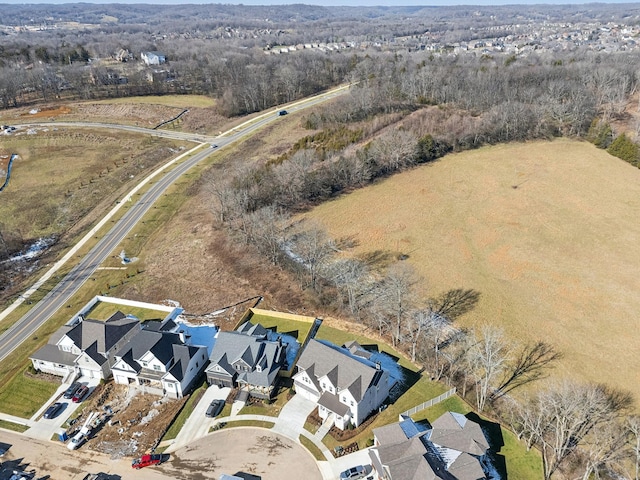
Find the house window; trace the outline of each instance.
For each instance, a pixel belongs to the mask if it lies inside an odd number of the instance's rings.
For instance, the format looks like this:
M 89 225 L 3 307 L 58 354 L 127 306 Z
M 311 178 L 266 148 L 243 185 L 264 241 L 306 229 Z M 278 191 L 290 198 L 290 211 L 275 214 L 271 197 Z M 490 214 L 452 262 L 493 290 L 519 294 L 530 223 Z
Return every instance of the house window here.
M 199 367 L 199 363 L 197 361 L 195 366 L 196 366 L 197 369 Z
M 142 362 L 141 363 L 143 367 L 148 367 L 148 362 L 144 361 Z
M 160 371 L 161 369 L 162 368 L 158 365 L 154 365 L 153 368 L 156 371 Z
M 174 388 L 174 384 L 172 383 L 167 383 L 166 385 L 168 389 L 169 389 L 173 390 Z
M 347 401 L 347 400 L 346 396 L 344 396 L 343 395 L 342 400 L 345 404 Z
M 354 405 L 354 402 L 352 401 L 351 400 L 350 404 L 353 408 Z
M 323 381 L 322 386 L 323 390 L 326 390 L 327 388 L 325 383 Z

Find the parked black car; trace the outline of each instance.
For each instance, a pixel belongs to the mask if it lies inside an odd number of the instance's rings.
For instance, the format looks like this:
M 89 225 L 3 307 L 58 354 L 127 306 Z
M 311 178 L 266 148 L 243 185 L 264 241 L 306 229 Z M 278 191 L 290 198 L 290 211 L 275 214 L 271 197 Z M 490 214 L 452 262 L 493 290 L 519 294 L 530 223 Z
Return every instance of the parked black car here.
M 222 400 L 213 400 L 209 406 L 205 414 L 207 416 L 205 417 L 213 418 L 220 414 L 220 413 L 224 407 L 224 401 Z
M 46 419 L 50 419 L 55 417 L 59 413 L 62 408 L 64 404 L 60 402 L 56 402 L 47 409 L 43 417 Z
M 81 387 L 81 383 L 77 382 L 73 382 L 68 388 L 65 392 L 63 396 L 66 399 L 71 399 L 78 389 Z

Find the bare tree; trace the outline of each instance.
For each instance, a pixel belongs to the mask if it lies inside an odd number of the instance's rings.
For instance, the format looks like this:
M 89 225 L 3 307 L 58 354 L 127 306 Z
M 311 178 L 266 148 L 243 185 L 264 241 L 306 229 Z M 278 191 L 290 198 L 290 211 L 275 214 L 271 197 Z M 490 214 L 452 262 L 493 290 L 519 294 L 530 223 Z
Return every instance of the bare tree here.
M 595 429 L 618 418 L 625 413 L 632 403 L 632 397 L 627 393 L 615 390 L 602 385 L 582 384 L 571 381 L 566 381 L 540 393 L 524 408 L 529 408 L 540 417 L 534 424 L 539 426 L 539 431 L 534 434 L 541 447 L 543 460 L 544 478 L 548 480 L 577 448 L 584 444 L 586 436 Z
M 627 427 L 630 434 L 630 448 L 634 465 L 634 480 L 640 480 L 640 416 L 634 415 L 627 418 Z
M 414 270 L 409 264 L 402 262 L 398 262 L 389 267 L 386 274 L 379 284 L 379 292 L 374 301 L 376 314 L 386 316 L 391 330 L 392 343 L 395 347 L 401 339 L 404 324 L 410 312 L 414 309 L 416 302 L 416 295 L 413 287 L 418 283 L 418 278 Z
M 245 220 L 249 241 L 255 245 L 261 253 L 267 256 L 273 265 L 277 265 L 281 254 L 282 246 L 286 243 L 287 239 L 286 234 L 289 223 L 290 216 L 285 212 L 273 206 L 267 206 L 253 212 L 245 215 Z
M 317 224 L 312 224 L 309 229 L 304 230 L 293 237 L 289 243 L 292 254 L 306 270 L 309 276 L 309 284 L 313 290 L 317 290 L 319 277 L 321 272 L 329 262 L 331 258 L 336 252 L 335 242 L 329 237 L 325 229 L 321 226 Z
M 585 439 L 585 441 L 581 448 L 581 452 L 584 459 L 585 469 L 583 476 L 583 480 L 588 480 L 592 478 L 600 479 L 602 473 L 605 473 L 605 478 L 610 478 L 610 473 L 616 471 L 620 471 L 623 464 L 628 458 L 628 451 L 626 448 L 629 438 L 629 431 L 621 421 L 617 420 L 604 422 L 592 431 Z
M 361 305 L 359 299 L 362 293 L 370 288 L 369 286 L 370 282 L 368 269 L 364 263 L 357 259 L 340 259 L 334 262 L 330 266 L 330 272 L 329 276 L 340 292 L 345 292 L 350 313 L 358 319 Z
M 480 329 L 479 336 L 476 342 L 468 352 L 468 362 L 471 368 L 471 373 L 474 377 L 476 400 L 476 405 L 479 411 L 483 411 L 487 401 L 490 396 L 492 388 L 506 367 L 508 359 L 507 354 L 507 346 L 503 331 L 499 328 L 490 326 L 485 326 Z

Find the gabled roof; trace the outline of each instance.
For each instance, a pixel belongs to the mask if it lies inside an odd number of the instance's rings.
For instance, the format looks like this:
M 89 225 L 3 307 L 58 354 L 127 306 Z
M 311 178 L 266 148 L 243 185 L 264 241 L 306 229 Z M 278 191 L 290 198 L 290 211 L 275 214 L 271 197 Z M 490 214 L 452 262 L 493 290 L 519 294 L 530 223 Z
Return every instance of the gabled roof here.
M 237 374 L 237 382 L 266 387 L 271 386 L 285 359 L 286 345 L 278 341 L 268 341 L 264 335 L 250 335 L 237 331 L 232 332 L 219 332 L 210 357 L 211 365 L 207 368 L 208 372 L 215 372 L 216 364 L 232 376 Z M 247 366 L 248 370 L 233 368 L 238 363 Z M 260 329 L 250 328 L 250 330 L 260 332 Z M 256 367 L 260 366 L 260 372 Z
M 488 446 L 480 425 L 459 414 L 447 412 L 432 424 L 434 429 L 423 431 L 408 416 L 402 422 L 374 429 L 374 435 L 379 445 L 373 449 L 382 463 L 389 471 L 392 480 L 443 479 L 450 480 L 478 480 L 487 478 L 478 457 L 484 455 Z M 468 432 L 471 437 L 467 437 L 479 454 L 472 453 L 438 444 L 434 439 L 455 440 L 460 443 L 465 443 L 462 439 Z M 487 445 L 484 450 L 481 445 Z
M 381 376 L 382 371 L 357 360 L 344 352 L 312 339 L 300 356 L 297 364 L 298 368 L 310 372 L 312 368 L 316 380 L 330 374 L 336 380 L 331 382 L 340 390 L 348 389 L 356 401 L 360 401 L 369 387 L 376 385 Z
M 255 325 L 249 321 L 246 321 L 237 328 L 236 332 L 242 333 L 253 336 L 260 337 L 266 337 L 268 330 L 259 323 L 255 324 Z
M 64 365 L 71 367 L 75 366 L 75 361 L 78 356 L 69 352 L 65 352 L 61 350 L 55 345 L 48 343 L 32 354 L 29 358 L 32 359 L 48 362 Z
M 430 441 L 437 445 L 478 456 L 484 455 L 489 445 L 479 424 L 469 420 L 463 415 L 452 412 L 447 412 L 433 422 L 433 430 L 430 437 Z
M 79 349 L 84 350 L 88 349 L 92 344 L 96 343 L 95 349 L 102 354 L 106 353 L 131 330 L 139 325 L 139 321 L 134 318 L 125 316 L 122 312 L 118 311 L 105 321 L 90 319 L 83 320 L 66 331 L 65 335 L 70 338 Z
M 191 360 L 199 351 L 201 349 L 206 347 L 198 347 L 189 345 L 177 344 L 173 344 L 173 356 L 175 363 L 170 369 L 169 372 L 177 380 L 181 382 L 184 378 Z
M 178 334 L 141 329 L 116 355 L 126 360 L 128 364 L 130 359 L 135 363 L 144 356 L 147 352 L 151 352 L 162 362 L 166 364 L 170 361 L 173 355 L 173 344 L 183 344 Z

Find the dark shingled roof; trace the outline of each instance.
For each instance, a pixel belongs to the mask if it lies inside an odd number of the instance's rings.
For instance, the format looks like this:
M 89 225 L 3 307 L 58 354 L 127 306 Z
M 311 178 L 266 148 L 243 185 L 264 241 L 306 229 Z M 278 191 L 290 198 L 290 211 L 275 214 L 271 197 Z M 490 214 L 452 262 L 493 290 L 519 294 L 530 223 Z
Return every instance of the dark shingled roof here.
M 206 370 L 218 374 L 215 370 L 216 365 L 220 367 L 231 376 L 238 374 L 237 381 L 243 383 L 265 387 L 271 386 L 286 357 L 286 344 L 276 341 L 269 341 L 262 335 L 251 335 L 235 331 L 233 332 L 219 332 L 210 357 L 210 365 Z M 248 366 L 248 371 L 235 369 L 236 363 Z M 257 332 L 261 329 L 249 329 Z
M 118 311 L 105 321 L 90 319 L 85 319 L 69 329 L 66 334 L 80 350 L 86 350 L 95 343 L 97 352 L 104 354 L 110 350 L 118 341 L 132 329 L 137 327 L 140 323 L 137 319 L 125 316 L 122 312 Z

